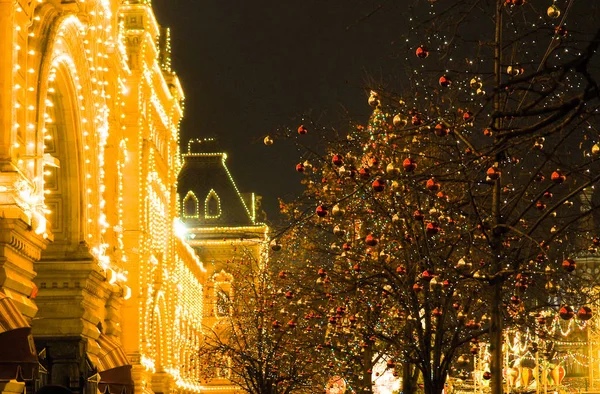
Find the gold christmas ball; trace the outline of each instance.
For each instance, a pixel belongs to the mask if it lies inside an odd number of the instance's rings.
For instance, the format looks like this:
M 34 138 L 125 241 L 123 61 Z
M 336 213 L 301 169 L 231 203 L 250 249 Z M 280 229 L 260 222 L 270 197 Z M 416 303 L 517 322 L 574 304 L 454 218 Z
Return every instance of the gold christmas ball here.
M 275 142 L 273 140 L 270 136 L 266 136 L 263 141 L 266 146 L 270 146 L 271 145 Z
M 408 122 L 408 118 L 405 116 L 400 114 L 396 114 L 393 119 L 393 122 L 394 126 L 399 127 L 404 127 L 406 126 Z
M 600 145 L 596 144 L 594 144 L 591 149 L 592 154 L 596 155 L 600 153 Z
M 554 4 L 552 4 L 547 10 L 547 15 L 552 18 L 558 18 L 561 14 L 561 12 L 559 8 Z

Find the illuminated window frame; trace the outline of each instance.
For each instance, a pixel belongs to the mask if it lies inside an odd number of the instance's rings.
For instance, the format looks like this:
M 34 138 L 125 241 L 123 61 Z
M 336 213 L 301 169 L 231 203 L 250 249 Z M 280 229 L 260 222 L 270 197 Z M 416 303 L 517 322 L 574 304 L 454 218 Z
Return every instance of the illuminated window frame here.
M 182 216 L 185 218 L 193 218 L 198 219 L 199 217 L 199 201 L 195 194 L 191 191 L 188 191 L 188 192 L 183 200 L 182 205 Z M 195 203 L 194 215 L 188 215 L 186 209 L 186 205 L 189 199 L 193 199 Z
M 215 189 L 211 189 L 208 194 L 205 200 L 204 209 L 205 207 L 204 215 L 206 219 L 216 219 L 220 217 L 222 213 L 221 204 L 220 198 L 214 190 Z M 217 204 L 217 215 L 209 215 L 209 201 L 213 198 L 216 200 Z

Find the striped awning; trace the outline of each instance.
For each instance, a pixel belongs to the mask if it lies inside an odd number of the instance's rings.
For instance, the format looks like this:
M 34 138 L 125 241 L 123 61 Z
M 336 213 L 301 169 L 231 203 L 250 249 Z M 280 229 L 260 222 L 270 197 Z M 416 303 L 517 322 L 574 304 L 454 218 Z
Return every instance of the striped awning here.
M 0 333 L 6 332 L 12 330 L 19 328 L 30 327 L 26 320 L 22 314 L 18 309 L 11 299 L 4 293 L 0 290 Z
M 101 348 L 96 359 L 97 369 L 100 377 L 98 385 L 98 389 L 103 393 L 107 391 L 112 394 L 133 394 L 134 387 L 131 372 L 132 367 L 122 347 L 116 342 L 106 335 L 101 333 L 99 337 L 96 341 Z
M 99 338 L 96 340 L 100 348 L 100 352 L 98 355 L 98 372 L 100 372 L 122 366 L 129 365 L 129 361 L 121 345 L 116 342 L 106 335 L 101 333 Z
M 29 324 L 13 302 L 6 294 L 0 291 L 0 380 L 11 379 L 19 379 L 30 380 L 34 378 L 38 367 L 38 359 Z

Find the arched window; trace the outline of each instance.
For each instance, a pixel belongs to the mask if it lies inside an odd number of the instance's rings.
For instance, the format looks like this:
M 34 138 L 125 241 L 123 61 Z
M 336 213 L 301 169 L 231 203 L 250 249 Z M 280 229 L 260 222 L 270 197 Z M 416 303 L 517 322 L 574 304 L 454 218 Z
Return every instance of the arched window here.
M 183 201 L 183 217 L 188 218 L 198 218 L 198 214 L 199 208 L 198 199 L 192 191 L 189 191 L 185 197 Z
M 209 219 L 213 219 L 221 217 L 221 206 L 219 197 L 213 189 L 211 189 L 206 198 L 205 203 L 205 218 Z

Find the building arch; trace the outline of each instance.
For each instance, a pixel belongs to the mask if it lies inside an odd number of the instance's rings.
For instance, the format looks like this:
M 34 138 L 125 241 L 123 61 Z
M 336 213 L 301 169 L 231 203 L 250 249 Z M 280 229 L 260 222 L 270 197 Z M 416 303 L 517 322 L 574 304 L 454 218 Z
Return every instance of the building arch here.
M 92 252 L 100 260 L 103 253 L 100 249 L 101 198 L 100 181 L 102 177 L 103 147 L 108 130 L 106 119 L 107 115 L 97 89 L 98 81 L 86 53 L 84 33 L 88 27 L 72 14 L 57 17 L 51 12 L 44 12 L 45 18 L 52 20 L 47 42 L 38 44 L 41 48 L 38 90 L 38 131 L 36 137 L 39 145 L 47 147 L 41 153 L 47 157 L 52 156 L 61 167 L 46 168 L 45 189 L 49 193 L 44 199 L 50 221 L 50 230 L 55 240 L 42 257 L 53 259 Z

